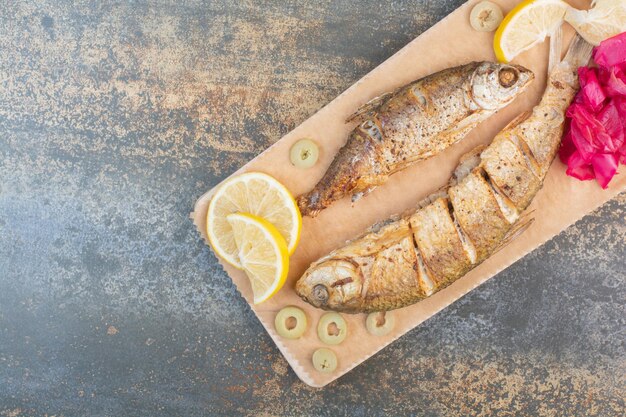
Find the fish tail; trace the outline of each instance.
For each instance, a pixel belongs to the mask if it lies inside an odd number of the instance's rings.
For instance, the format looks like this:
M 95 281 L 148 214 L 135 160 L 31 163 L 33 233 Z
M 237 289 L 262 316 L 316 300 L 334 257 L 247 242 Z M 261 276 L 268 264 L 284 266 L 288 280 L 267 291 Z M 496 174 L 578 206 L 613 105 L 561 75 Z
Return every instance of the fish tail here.
M 567 53 L 563 60 L 563 62 L 567 64 L 572 68 L 576 68 L 587 65 L 591 56 L 593 46 L 584 40 L 581 36 L 577 34 L 573 40 L 570 45 Z
M 549 56 L 548 73 L 551 73 L 554 67 L 561 61 L 562 49 L 562 26 L 559 26 L 557 30 L 550 37 L 549 52 Z
M 309 193 L 297 197 L 296 201 L 302 216 L 314 217 L 324 208 L 320 201 L 320 196 L 318 190 L 314 190 Z

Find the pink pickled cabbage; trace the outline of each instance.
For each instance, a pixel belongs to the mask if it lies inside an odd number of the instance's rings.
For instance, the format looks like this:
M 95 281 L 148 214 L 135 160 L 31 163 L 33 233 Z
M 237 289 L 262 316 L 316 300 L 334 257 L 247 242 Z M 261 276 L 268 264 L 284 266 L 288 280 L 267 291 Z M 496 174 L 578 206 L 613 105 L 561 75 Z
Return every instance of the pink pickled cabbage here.
M 598 66 L 604 68 L 609 68 L 618 65 L 623 64 L 625 60 L 626 42 L 626 37 L 625 32 L 605 40 L 594 50 L 593 57 Z
M 596 111 L 600 109 L 606 97 L 598 81 L 595 69 L 584 67 L 580 67 L 578 71 L 579 79 L 581 86 L 581 90 L 579 95 L 586 106 Z
M 593 57 L 598 67 L 580 67 L 578 72 L 581 89 L 566 112 L 567 123 L 559 154 L 561 161 L 567 165 L 567 175 L 583 180 L 595 179 L 602 188 L 607 188 L 610 181 L 617 172 L 619 164 L 626 164 L 626 32 L 601 42 L 594 50 Z

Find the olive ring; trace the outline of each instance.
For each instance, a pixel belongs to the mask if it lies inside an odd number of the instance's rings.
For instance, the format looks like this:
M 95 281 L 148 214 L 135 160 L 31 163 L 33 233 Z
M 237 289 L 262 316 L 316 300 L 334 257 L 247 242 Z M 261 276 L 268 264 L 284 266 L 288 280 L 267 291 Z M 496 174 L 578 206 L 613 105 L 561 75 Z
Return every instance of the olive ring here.
M 392 331 L 395 325 L 395 315 L 391 312 L 376 312 L 368 314 L 366 321 L 366 327 L 369 333 L 376 336 L 383 336 L 387 334 Z
M 328 312 L 321 317 L 318 323 L 317 330 L 319 339 L 325 344 L 334 345 L 340 344 L 347 337 L 347 324 L 344 318 L 339 314 L 335 312 Z M 329 332 L 329 328 L 333 323 L 336 328 L 337 332 Z
M 312 139 L 300 139 L 291 146 L 290 151 L 290 160 L 292 164 L 298 168 L 304 169 L 312 167 L 317 161 L 319 157 L 319 147 Z
M 279 311 L 275 318 L 275 329 L 280 336 L 290 339 L 299 339 L 304 333 L 307 326 L 307 321 L 305 313 L 299 308 L 292 306 L 288 306 Z M 290 328 L 287 323 L 290 318 L 295 319 L 295 326 Z
M 329 373 L 334 371 L 337 367 L 337 363 L 338 363 L 336 355 L 333 351 L 327 348 L 318 348 L 313 354 L 312 359 L 313 365 L 316 370 L 320 372 Z

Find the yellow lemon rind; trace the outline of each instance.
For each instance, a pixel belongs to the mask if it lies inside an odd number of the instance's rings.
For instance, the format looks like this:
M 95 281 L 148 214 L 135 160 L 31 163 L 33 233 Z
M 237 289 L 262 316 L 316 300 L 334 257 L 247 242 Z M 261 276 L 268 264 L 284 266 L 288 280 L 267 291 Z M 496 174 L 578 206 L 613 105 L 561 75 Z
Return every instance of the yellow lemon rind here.
M 270 287 L 263 295 L 253 294 L 253 303 L 258 304 L 267 300 L 277 293 L 283 286 L 286 281 L 289 269 L 289 256 L 286 242 L 278 230 L 269 222 L 263 218 L 249 213 L 232 213 L 227 216 L 229 221 L 234 220 L 242 220 L 254 225 L 263 231 L 264 235 L 268 237 L 268 241 L 274 246 L 278 261 L 276 265 L 277 271 Z M 245 264 L 241 266 L 245 271 Z

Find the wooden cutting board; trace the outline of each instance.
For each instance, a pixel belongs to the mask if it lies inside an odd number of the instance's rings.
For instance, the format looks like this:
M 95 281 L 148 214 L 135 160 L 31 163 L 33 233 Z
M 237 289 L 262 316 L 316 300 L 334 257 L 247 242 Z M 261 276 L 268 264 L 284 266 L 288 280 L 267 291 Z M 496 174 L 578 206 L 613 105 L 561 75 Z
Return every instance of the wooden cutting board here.
M 392 176 L 388 182 L 352 206 L 348 199 L 338 202 L 313 219 L 305 218 L 299 247 L 291 257 L 288 281 L 280 292 L 270 300 L 259 305 L 253 305 L 251 291 L 245 274 L 220 260 L 224 268 L 300 379 L 311 386 L 322 387 L 349 371 L 401 336 L 553 237 L 586 214 L 626 189 L 626 175 L 617 175 L 608 190 L 603 190 L 594 182 L 580 182 L 565 175 L 565 168 L 558 160 L 554 162 L 543 187 L 531 205 L 535 222 L 523 235 L 452 285 L 422 302 L 396 311 L 396 325 L 394 331 L 383 337 L 370 336 L 365 329 L 365 315 L 344 315 L 348 323 L 348 336 L 341 345 L 330 347 L 337 353 L 339 365 L 333 373 L 319 373 L 312 367 L 311 354 L 322 345 L 316 334 L 316 325 L 323 312 L 301 301 L 294 291 L 294 284 L 311 262 L 359 234 L 372 224 L 413 206 L 422 198 L 447 182 L 461 155 L 481 143 L 489 143 L 498 131 L 522 111 L 530 109 L 538 102 L 545 86 L 548 50 L 547 42 L 517 57 L 515 62 L 535 71 L 536 79 L 530 88 L 512 104 L 472 131 L 466 138 L 443 153 Z M 466 3 L 413 41 L 356 83 L 329 104 L 232 175 L 252 170 L 266 172 L 285 184 L 295 196 L 311 189 L 322 176 L 354 126 L 344 123 L 345 118 L 370 99 L 415 79 L 443 69 L 476 60 L 495 60 L 492 48 L 493 33 L 475 32 L 469 25 L 469 12 L 477 0 Z M 297 340 L 283 339 L 276 334 L 273 323 L 276 313 L 288 304 L 303 308 L 310 324 L 304 336 Z M 289 161 L 289 149 L 294 142 L 305 137 L 313 138 L 321 147 L 321 156 L 315 167 L 305 170 L 294 168 Z M 191 217 L 206 242 L 206 213 L 213 189 L 204 194 L 196 203 Z M 506 13 L 514 7 L 516 0 L 496 0 Z M 578 0 L 570 3 L 580 8 L 588 8 L 590 1 Z M 564 41 L 568 43 L 573 35 L 571 28 L 565 27 Z

